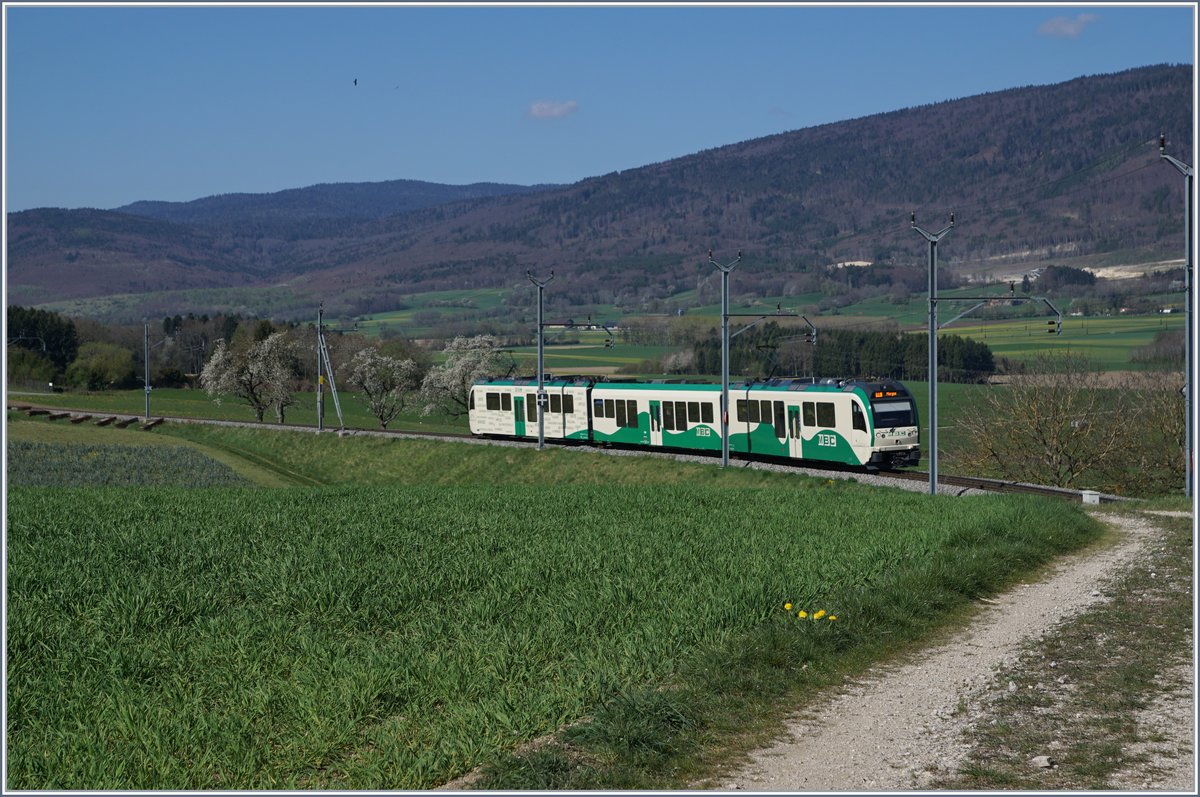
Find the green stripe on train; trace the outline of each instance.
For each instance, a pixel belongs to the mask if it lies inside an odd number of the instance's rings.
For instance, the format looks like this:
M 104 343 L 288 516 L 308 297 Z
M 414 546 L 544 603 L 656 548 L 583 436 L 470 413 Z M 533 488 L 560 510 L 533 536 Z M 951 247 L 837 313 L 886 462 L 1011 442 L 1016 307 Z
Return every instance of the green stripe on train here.
M 832 430 L 822 430 L 809 439 L 801 439 L 801 456 L 806 459 L 829 461 L 852 465 L 864 465 L 855 454 L 850 444 L 843 436 Z

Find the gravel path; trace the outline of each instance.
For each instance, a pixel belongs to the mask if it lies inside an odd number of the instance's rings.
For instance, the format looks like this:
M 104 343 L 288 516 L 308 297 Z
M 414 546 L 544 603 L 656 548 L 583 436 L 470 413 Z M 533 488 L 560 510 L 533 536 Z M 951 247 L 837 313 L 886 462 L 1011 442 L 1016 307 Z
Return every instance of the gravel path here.
M 935 777 L 953 773 L 968 751 L 963 735 L 977 718 L 977 712 L 960 708 L 980 706 L 990 692 L 1006 687 L 995 682 L 996 671 L 1015 662 L 1024 644 L 1053 630 L 1053 626 L 1077 614 L 1101 598 L 1099 586 L 1137 558 L 1156 531 L 1148 519 L 1101 514 L 1100 518 L 1124 532 L 1117 543 L 1103 551 L 1074 556 L 1062 561 L 1054 573 L 1039 583 L 1020 585 L 986 607 L 966 628 L 940 647 L 920 653 L 920 659 L 874 671 L 839 694 L 788 721 L 785 737 L 770 748 L 754 752 L 750 765 L 717 787 L 725 790 L 780 791 L 885 791 L 927 789 Z M 1191 783 L 1192 757 L 1180 762 L 1179 782 Z M 1190 717 L 1191 696 L 1185 700 Z

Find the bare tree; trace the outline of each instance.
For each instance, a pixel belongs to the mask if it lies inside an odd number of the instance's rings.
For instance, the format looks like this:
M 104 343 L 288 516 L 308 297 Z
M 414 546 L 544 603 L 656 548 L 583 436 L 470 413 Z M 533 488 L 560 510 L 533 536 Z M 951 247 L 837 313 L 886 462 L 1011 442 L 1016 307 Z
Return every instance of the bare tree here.
M 261 422 L 267 408 L 274 406 L 278 422 L 283 423 L 285 408 L 295 402 L 292 385 L 295 374 L 296 355 L 293 344 L 284 333 L 276 332 L 242 350 L 231 350 L 223 340 L 218 341 L 212 355 L 200 374 L 200 384 L 218 404 L 222 396 L 231 394 L 246 401 L 255 412 L 256 420 Z
M 369 408 L 379 421 L 383 430 L 403 410 L 413 392 L 421 388 L 421 374 L 419 365 L 412 359 L 400 359 L 382 354 L 375 346 L 369 346 L 357 352 L 352 361 L 349 382 L 359 388 L 367 398 Z
M 480 335 L 473 337 L 455 337 L 444 349 L 447 358 L 444 363 L 430 368 L 423 381 L 421 390 L 425 405 L 423 412 L 427 415 L 440 410 L 456 418 L 469 412 L 470 389 L 476 380 L 500 373 L 504 368 L 504 361 L 498 349 L 498 340 L 492 335 Z
M 957 455 L 963 465 L 1016 480 L 1063 487 L 1092 488 L 1121 494 L 1159 492 L 1182 485 L 1183 397 L 1159 375 L 1132 375 L 1115 380 L 1103 374 L 1083 355 L 1070 354 L 1063 356 L 1041 356 L 1030 360 L 1024 373 L 1013 375 L 1010 387 L 991 387 L 963 411 L 959 421 L 966 430 L 967 443 Z

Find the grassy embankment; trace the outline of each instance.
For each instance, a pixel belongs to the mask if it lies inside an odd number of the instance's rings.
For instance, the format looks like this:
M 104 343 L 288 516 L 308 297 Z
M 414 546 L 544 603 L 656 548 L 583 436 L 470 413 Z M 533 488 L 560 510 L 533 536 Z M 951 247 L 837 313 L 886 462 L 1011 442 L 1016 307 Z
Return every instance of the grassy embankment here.
M 559 450 L 545 451 L 168 425 L 163 431 L 126 433 L 173 457 L 167 440 L 227 458 L 250 458 L 242 474 L 341 486 L 289 489 L 146 487 L 40 488 L 9 482 L 8 788 L 423 788 L 487 764 L 491 787 L 678 787 L 770 733 L 781 707 L 915 644 L 965 614 L 975 598 L 996 591 L 1056 555 L 1097 539 L 1098 526 L 1074 507 L 1026 498 L 951 499 L 778 474 Z M 120 432 L 9 417 L 10 439 L 40 442 Z M 510 751 L 569 724 L 571 742 L 515 759 Z M 799 610 L 828 612 L 819 621 L 796 617 Z

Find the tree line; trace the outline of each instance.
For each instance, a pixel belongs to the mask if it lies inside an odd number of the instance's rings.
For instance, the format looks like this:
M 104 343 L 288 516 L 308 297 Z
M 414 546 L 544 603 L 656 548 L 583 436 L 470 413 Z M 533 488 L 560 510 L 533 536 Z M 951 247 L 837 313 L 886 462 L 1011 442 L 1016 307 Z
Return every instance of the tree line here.
M 773 321 L 751 328 L 730 341 L 730 372 L 739 376 L 762 378 L 774 375 L 928 380 L 928 339 L 927 335 L 877 331 L 837 330 L 818 331 L 815 345 L 811 331 L 782 327 Z M 995 358 L 987 344 L 954 335 L 938 335 L 938 380 L 948 382 L 985 382 L 996 370 Z M 721 341 L 718 334 L 712 334 L 692 344 L 692 361 L 685 366 L 696 373 L 721 373 Z

